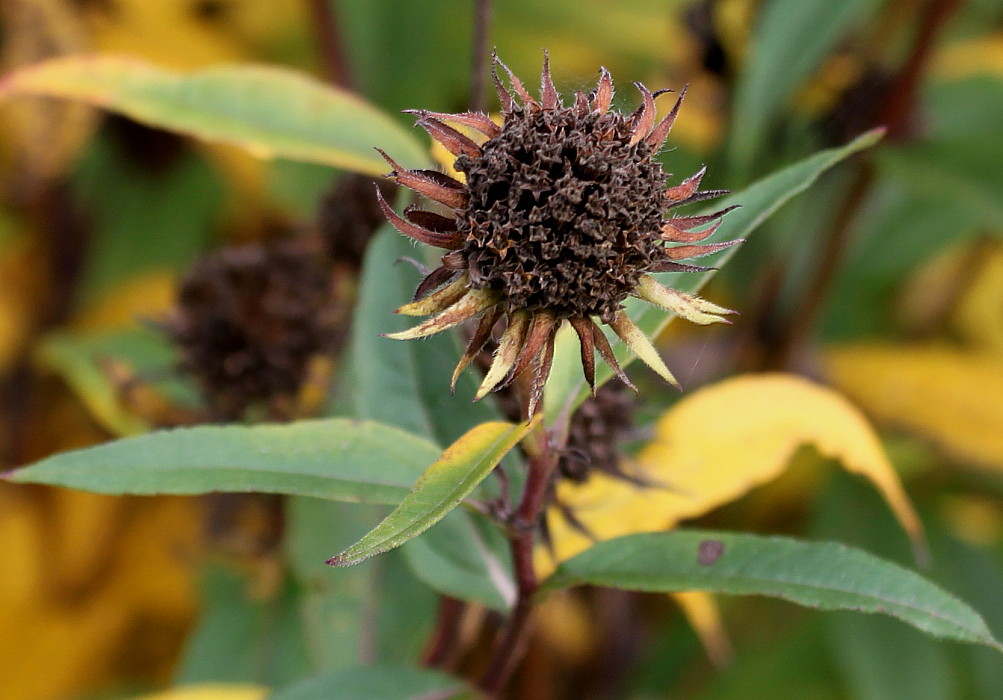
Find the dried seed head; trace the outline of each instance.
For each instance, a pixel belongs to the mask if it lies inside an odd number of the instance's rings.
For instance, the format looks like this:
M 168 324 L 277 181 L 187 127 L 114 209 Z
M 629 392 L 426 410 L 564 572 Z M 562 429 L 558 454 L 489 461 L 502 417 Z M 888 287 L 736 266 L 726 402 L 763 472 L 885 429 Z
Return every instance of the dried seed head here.
M 564 108 L 553 110 L 517 110 L 507 114 L 503 133 L 484 144 L 481 158 L 459 157 L 455 166 L 466 174 L 471 200 L 459 216 L 470 273 L 471 286 L 499 290 L 516 308 L 552 310 L 560 317 L 593 316 L 610 319 L 663 248 L 660 232 L 663 220 L 661 195 L 667 178 L 645 141 L 631 144 L 632 131 L 627 119 L 616 113 L 599 114 L 587 109 Z
M 570 422 L 566 448 L 558 464 L 554 477 L 583 483 L 595 470 L 617 476 L 621 475 L 619 448 L 621 443 L 633 428 L 632 417 L 635 399 L 622 385 L 608 384 L 599 389 L 595 396 L 582 403 Z
M 707 270 L 676 261 L 713 253 L 730 244 L 694 245 L 712 234 L 726 210 L 704 217 L 666 218 L 666 209 L 726 194 L 723 190 L 699 192 L 703 171 L 666 190 L 668 177 L 654 157 L 668 136 L 686 90 L 663 120 L 656 121 L 655 95 L 638 83 L 643 104 L 629 116 L 610 111 L 614 83 L 605 69 L 590 96 L 578 92 L 570 107 L 561 103 L 545 59 L 539 100 L 535 99 L 507 67 L 495 58 L 494 78 L 505 121 L 500 127 L 485 115 L 469 112 L 455 115 L 416 111 L 419 125 L 456 157 L 455 169 L 466 174 L 465 183 L 431 170 L 405 170 L 384 153 L 397 182 L 452 210 L 452 218 L 408 208 L 401 217 L 378 195 L 383 212 L 397 229 L 411 238 L 449 251 L 417 290 L 422 303 L 406 305 L 401 311 L 435 315 L 412 330 L 389 336 L 398 339 L 418 338 L 447 329 L 485 312 L 493 319 L 503 315 L 508 324 L 477 397 L 506 386 L 524 370 L 533 373 L 528 386 L 527 414 L 534 413 L 550 370 L 555 332 L 568 320 L 580 339 L 586 380 L 593 384 L 596 351 L 629 386 L 597 319 L 606 324 L 664 379 L 676 383 L 655 350 L 620 307 L 628 295 L 639 296 L 701 323 L 720 321 L 727 310 L 663 288 L 645 274 L 650 272 Z M 462 369 L 484 345 L 491 325 L 482 321 L 460 363 Z M 512 90 L 506 89 L 497 75 L 499 67 L 507 74 Z M 481 134 L 477 139 L 462 133 L 460 128 Z
M 284 243 L 227 248 L 202 258 L 190 270 L 180 286 L 176 311 L 167 325 L 168 333 L 181 352 L 183 368 L 195 377 L 214 419 L 237 420 L 255 403 L 274 407 L 295 397 L 304 378 L 309 360 L 329 343 L 332 331 L 329 323 L 330 275 L 316 254 L 297 246 L 295 240 Z

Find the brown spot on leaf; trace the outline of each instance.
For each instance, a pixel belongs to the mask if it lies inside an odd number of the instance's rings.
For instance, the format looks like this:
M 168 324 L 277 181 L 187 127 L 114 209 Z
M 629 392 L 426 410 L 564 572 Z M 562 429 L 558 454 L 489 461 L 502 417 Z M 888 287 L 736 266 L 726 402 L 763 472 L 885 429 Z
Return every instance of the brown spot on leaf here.
M 698 549 L 698 563 L 702 566 L 710 566 L 716 563 L 722 555 L 724 551 L 724 546 L 723 542 L 716 540 L 705 540 L 700 543 Z

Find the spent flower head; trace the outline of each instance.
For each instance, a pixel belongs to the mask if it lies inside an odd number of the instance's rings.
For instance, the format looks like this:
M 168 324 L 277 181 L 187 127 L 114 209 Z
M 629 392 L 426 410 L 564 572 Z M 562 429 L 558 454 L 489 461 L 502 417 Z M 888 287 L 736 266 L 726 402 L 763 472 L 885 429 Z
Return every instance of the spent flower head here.
M 383 151 L 396 181 L 443 206 L 449 215 L 408 206 L 399 216 L 377 191 L 379 203 L 390 222 L 404 235 L 449 251 L 418 287 L 414 300 L 398 309 L 398 314 L 435 315 L 409 330 L 387 335 L 402 340 L 427 337 L 479 316 L 480 321 L 454 373 L 452 382 L 489 340 L 496 324 L 504 320 L 505 330 L 476 398 L 503 387 L 527 370 L 532 372 L 527 406 L 530 417 L 536 410 L 552 365 L 555 333 L 567 321 L 579 336 L 584 376 L 594 388 L 595 352 L 632 388 L 597 321 L 607 325 L 648 365 L 670 383 L 679 386 L 646 336 L 625 313 L 621 304 L 629 295 L 644 299 L 699 324 L 722 322 L 730 310 L 660 284 L 649 273 L 667 271 L 702 271 L 711 269 L 678 262 L 718 251 L 742 241 L 699 245 L 719 227 L 721 218 L 731 207 L 706 216 L 666 217 L 667 209 L 724 195 L 726 190 L 698 191 L 704 169 L 675 186 L 667 187 L 669 178 L 656 158 L 680 110 L 685 88 L 663 120 L 656 120 L 655 94 L 636 82 L 643 103 L 628 116 L 610 110 L 615 86 L 604 68 L 597 85 L 588 95 L 576 91 L 571 107 L 564 105 L 554 85 L 545 56 L 539 99 L 495 56 L 493 75 L 504 121 L 500 126 L 482 113 L 443 114 L 416 109 L 417 123 L 456 158 L 454 168 L 466 175 L 464 183 L 433 170 L 405 170 Z M 507 73 L 511 89 L 505 89 L 496 72 L 499 67 Z M 475 141 L 455 127 L 481 135 Z

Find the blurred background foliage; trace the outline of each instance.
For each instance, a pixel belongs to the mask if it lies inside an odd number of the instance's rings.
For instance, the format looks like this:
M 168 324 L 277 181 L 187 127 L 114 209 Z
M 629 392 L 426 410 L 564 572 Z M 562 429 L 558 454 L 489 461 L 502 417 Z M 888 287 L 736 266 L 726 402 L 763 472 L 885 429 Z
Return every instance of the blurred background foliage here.
M 774 217 L 718 275 L 708 296 L 742 312 L 733 328 L 694 329 L 675 324 L 660 341 L 687 390 L 742 372 L 789 371 L 831 385 L 872 420 L 927 529 L 934 561 L 928 575 L 981 610 L 998 638 L 1003 628 L 1003 199 L 1003 5 L 997 0 L 550 0 L 497 0 L 489 39 L 518 76 L 534 75 L 546 46 L 562 92 L 589 87 L 603 64 L 621 81 L 617 101 L 634 108 L 627 81 L 691 89 L 663 161 L 678 175 L 709 163 L 708 186 L 738 188 L 773 169 L 883 123 L 889 130 L 883 143 L 837 170 Z M 196 142 L 68 102 L 36 98 L 0 103 L 0 468 L 8 469 L 60 451 L 158 427 L 211 419 L 282 419 L 338 409 L 326 391 L 351 308 L 365 237 L 375 224 L 351 180 L 327 167 L 257 159 L 235 148 Z M 368 565 L 355 590 L 333 602 L 306 538 L 327 554 L 371 525 L 377 510 L 333 511 L 301 498 L 287 507 L 272 496 L 120 498 L 0 483 L 0 640 L 0 699 L 128 697 L 175 682 L 231 682 L 274 687 L 346 660 L 417 659 L 436 601 L 397 556 Z M 889 619 L 803 611 L 771 599 L 722 599 L 720 611 L 700 602 L 586 589 L 548 601 L 517 683 L 517 697 L 1003 698 L 1003 668 L 991 651 L 937 643 Z M 129 53 L 177 69 L 251 61 L 295 67 L 360 93 L 393 115 L 412 107 L 461 112 L 467 103 L 473 9 L 470 0 L 342 0 L 5 0 L 0 7 L 0 71 L 79 52 Z M 176 326 L 179 282 L 199 257 L 228 245 L 275 246 L 281 241 L 333 240 L 332 333 L 320 340 L 295 400 L 242 415 L 210 415 L 167 337 Z M 803 431 L 776 466 L 696 522 L 702 525 L 837 539 L 910 564 L 909 541 L 872 489 L 829 466 L 846 455 L 845 435 L 821 427 Z M 659 446 L 653 423 L 678 397 L 640 375 L 643 384 L 624 452 L 642 462 Z M 462 628 L 472 651 L 459 667 L 479 664 L 477 629 L 495 613 L 481 609 Z M 755 392 L 734 409 L 740 414 L 775 408 Z M 364 588 L 375 575 L 381 580 L 380 608 Z M 245 686 L 225 697 L 256 697 Z

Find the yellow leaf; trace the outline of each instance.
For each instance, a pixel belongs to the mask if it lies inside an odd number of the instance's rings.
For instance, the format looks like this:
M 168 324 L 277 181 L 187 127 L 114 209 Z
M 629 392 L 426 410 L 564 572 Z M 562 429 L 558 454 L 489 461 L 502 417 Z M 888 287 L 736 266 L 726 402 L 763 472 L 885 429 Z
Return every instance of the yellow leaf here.
M 245 684 L 199 684 L 180 687 L 159 693 L 140 696 L 135 700 L 263 700 L 268 693 L 268 689 L 260 686 Z
M 927 345 L 856 345 L 835 348 L 827 354 L 827 367 L 833 382 L 878 420 L 906 429 L 930 440 L 959 459 L 1003 469 L 1003 400 L 1003 363 L 998 354 L 965 351 L 947 346 Z
M 830 389 L 793 375 L 769 374 L 734 378 L 688 395 L 658 421 L 654 440 L 640 452 L 636 465 L 625 465 L 625 470 L 655 486 L 640 488 L 624 480 L 598 473 L 582 484 L 563 482 L 558 487 L 558 497 L 598 540 L 640 532 L 665 530 L 740 497 L 783 473 L 790 459 L 801 446 L 812 445 L 824 456 L 839 460 L 845 468 L 868 478 L 882 494 L 917 547 L 922 541 L 922 527 L 877 436 L 861 413 L 841 395 Z M 558 561 L 588 548 L 593 540 L 570 525 L 560 513 L 553 510 L 547 517 Z
M 674 592 L 671 596 L 681 608 L 690 625 L 696 633 L 714 665 L 720 668 L 726 666 L 731 662 L 733 655 L 732 645 L 723 624 L 718 606 L 713 595 L 705 591 Z
M 127 53 L 180 69 L 191 69 L 218 63 L 248 60 L 255 55 L 254 44 L 265 44 L 281 41 L 302 26 L 304 11 L 301 3 L 291 3 L 286 0 L 259 0 L 237 3 L 219 3 L 219 12 L 209 15 L 200 7 L 210 5 L 189 0 L 118 0 L 108 9 L 103 3 L 90 3 L 86 11 L 93 30 L 92 37 L 96 49 L 105 52 Z
M 998 32 L 994 35 L 989 35 L 974 39 L 967 39 L 950 44 L 940 51 L 933 62 L 933 71 L 938 77 L 952 79 L 981 74 L 1003 76 L 1003 32 Z
M 109 330 L 134 325 L 139 321 L 145 319 L 161 319 L 173 306 L 176 298 L 177 276 L 172 270 L 154 270 L 132 277 L 110 289 L 86 308 L 74 322 L 74 329 L 80 331 L 94 331 Z
M 97 124 L 93 109 L 78 104 L 62 103 L 44 99 L 28 99 L 4 107 L 0 112 L 0 162 L 12 163 L 16 170 L 16 186 L 22 197 L 27 193 L 37 196 L 48 181 L 64 173 Z M 85 30 L 77 9 L 63 0 L 5 0 L 0 6 L 0 17 L 5 29 L 0 64 L 0 74 L 50 58 L 81 52 L 87 48 Z
M 988 353 L 997 357 L 1003 357 L 1003 325 L 1000 321 L 1003 317 L 1003 245 L 995 241 L 980 246 L 978 250 L 982 255 L 977 269 L 973 271 L 969 270 L 969 282 L 961 298 L 958 302 L 952 320 L 955 327 L 966 340 L 978 345 Z

